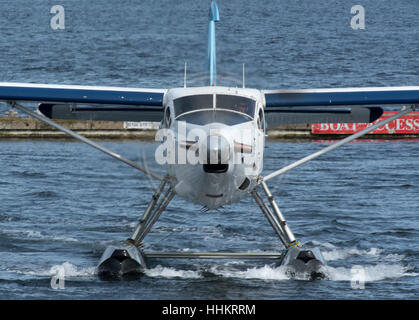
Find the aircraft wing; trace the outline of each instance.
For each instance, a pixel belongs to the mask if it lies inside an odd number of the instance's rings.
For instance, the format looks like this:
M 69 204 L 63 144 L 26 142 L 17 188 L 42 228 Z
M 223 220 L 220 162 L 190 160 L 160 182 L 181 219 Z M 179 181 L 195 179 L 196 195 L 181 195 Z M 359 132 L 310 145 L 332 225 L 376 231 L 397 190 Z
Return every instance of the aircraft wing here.
M 0 82 L 0 101 L 19 101 L 36 102 L 40 103 L 38 108 L 40 112 L 49 118 L 56 119 L 93 120 L 122 121 L 160 121 L 163 114 L 163 97 L 166 89 L 150 89 L 115 87 L 83 86 L 69 85 L 59 85 Z
M 267 123 L 272 126 L 289 123 L 324 123 L 329 122 L 338 123 L 367 123 L 372 122 L 380 117 L 383 111 L 381 105 L 392 105 L 419 104 L 419 86 L 404 86 L 402 87 L 389 87 L 318 89 L 284 90 L 263 90 L 265 98 L 266 106 L 265 111 Z

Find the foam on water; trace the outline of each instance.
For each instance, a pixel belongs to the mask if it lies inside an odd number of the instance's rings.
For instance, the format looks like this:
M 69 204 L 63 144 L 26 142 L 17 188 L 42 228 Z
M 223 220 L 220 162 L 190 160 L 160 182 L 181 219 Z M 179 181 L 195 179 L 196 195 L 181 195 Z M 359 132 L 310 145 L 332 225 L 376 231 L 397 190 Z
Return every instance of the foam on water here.
M 62 275 L 66 277 L 91 277 L 96 275 L 96 267 L 79 267 L 69 262 L 63 262 L 65 263 L 54 265 L 50 268 L 44 269 L 40 268 L 37 270 L 7 270 L 10 272 L 26 275 L 33 276 L 46 277 L 50 277 L 58 275 Z
M 219 277 L 228 278 L 264 280 L 281 281 L 291 279 L 286 267 L 282 266 L 265 265 L 261 267 L 248 268 L 244 270 L 237 268 L 230 264 L 224 264 L 211 267 L 207 271 Z M 404 277 L 414 277 L 419 276 L 419 274 L 414 272 L 412 267 L 406 266 L 399 264 L 378 264 L 376 265 L 361 266 L 363 271 L 365 282 L 374 282 L 391 279 L 398 279 Z M 7 270 L 10 272 L 31 276 L 46 277 L 50 277 L 58 275 L 63 275 L 67 278 L 76 277 L 92 277 L 96 275 L 96 267 L 80 267 L 68 262 L 55 265 L 47 269 L 31 270 Z M 183 270 L 159 265 L 145 270 L 145 275 L 149 277 L 164 278 L 199 279 L 204 277 L 203 270 Z M 352 267 L 338 267 L 326 266 L 322 269 L 326 275 L 327 280 L 336 281 L 351 281 L 353 277 Z M 309 275 L 301 274 L 293 277 L 294 280 L 309 280 Z
M 45 234 L 39 231 L 27 230 L 14 229 L 11 229 L 7 230 L 2 230 L 1 232 L 10 236 L 14 237 L 23 238 L 21 237 L 27 238 L 31 238 L 41 240 L 51 240 L 55 241 L 72 242 L 79 242 L 79 240 L 75 238 L 66 236 L 48 235 Z
M 201 278 L 202 276 L 199 271 L 181 270 L 177 270 L 173 268 L 165 267 L 159 265 L 153 268 L 145 270 L 145 274 L 150 277 L 176 278 L 193 279 Z
M 340 249 L 331 244 L 326 246 L 331 249 L 330 251 L 324 250 L 322 253 L 327 261 L 332 261 L 348 259 L 348 267 L 334 267 L 329 264 L 322 269 L 325 275 L 327 280 L 336 281 L 351 281 L 354 276 L 354 268 L 361 268 L 365 282 L 373 282 L 391 279 L 398 279 L 404 277 L 414 277 L 419 276 L 419 273 L 414 272 L 414 267 L 402 263 L 404 256 L 397 254 L 383 254 L 384 250 L 377 248 L 372 248 L 364 250 L 353 248 L 346 248 Z M 215 264 L 205 271 L 217 276 L 225 278 L 253 279 L 278 281 L 281 280 L 310 280 L 310 276 L 307 274 L 290 275 L 286 266 L 277 266 L 270 263 L 260 267 L 252 267 L 243 269 L 242 263 L 238 262 L 229 262 L 221 264 Z M 180 270 L 158 266 L 154 268 L 146 270 L 146 275 L 152 277 L 160 277 L 171 278 L 175 277 L 184 278 L 199 278 L 203 277 L 202 271 L 194 271 Z M 350 257 L 365 256 L 372 257 L 379 262 L 375 264 L 355 265 L 350 262 Z
M 382 250 L 377 248 L 373 248 L 366 250 L 361 250 L 354 248 L 349 248 L 345 249 L 335 249 L 328 251 L 322 251 L 322 254 L 326 261 L 332 261 L 346 259 L 351 256 L 359 256 L 361 255 L 374 256 L 378 257 L 382 251 Z
M 410 272 L 414 269 L 408 266 L 404 266 L 400 264 L 376 264 L 378 265 L 362 266 L 356 266 L 357 268 L 360 267 L 363 272 L 363 278 L 365 282 L 375 282 L 390 279 L 397 279 L 408 276 L 413 277 L 419 275 L 418 273 Z M 330 266 L 325 266 L 324 271 L 328 279 L 334 281 L 350 281 L 354 278 L 353 268 L 346 268 L 342 267 L 334 268 Z
M 225 277 L 248 279 L 273 280 L 290 280 L 291 276 L 287 272 L 287 267 L 275 267 L 266 265 L 260 268 L 250 268 L 244 271 L 224 270 L 219 270 L 215 272 L 218 275 Z M 395 279 L 407 276 L 416 276 L 419 274 L 409 273 L 410 268 L 399 265 L 390 265 L 380 264 L 373 266 L 363 266 L 364 274 L 366 282 L 373 282 L 388 279 Z M 342 267 L 338 268 L 334 268 L 326 265 L 323 270 L 327 280 L 338 281 L 351 281 L 354 275 L 351 268 L 346 268 Z M 297 280 L 310 280 L 309 274 L 297 274 L 291 278 Z
M 412 267 L 404 263 L 405 256 L 397 253 L 387 253 L 382 249 L 373 247 L 368 249 L 350 248 L 342 248 L 330 243 L 322 243 L 315 241 L 311 241 L 306 245 L 320 247 L 323 256 L 328 263 L 323 269 L 327 279 L 333 281 L 350 281 L 353 277 L 353 267 L 358 266 L 360 258 L 365 257 L 366 262 L 360 262 L 365 282 L 374 282 L 389 279 L 398 279 L 404 277 L 415 277 L 419 275 Z M 149 277 L 166 278 L 198 279 L 203 278 L 206 272 L 224 278 L 254 279 L 279 281 L 291 279 L 289 274 L 286 267 L 269 264 L 262 266 L 245 268 L 240 261 L 221 263 L 215 262 L 205 270 L 201 265 L 197 265 L 197 270 L 184 270 L 158 265 L 145 271 L 145 275 Z M 69 277 L 90 277 L 96 275 L 96 267 L 79 267 L 69 262 L 65 262 L 48 268 L 38 268 L 30 270 L 19 270 L 7 268 L 9 272 L 31 276 L 51 277 L 59 273 Z M 49 235 L 36 231 L 11 229 L 6 232 L 14 236 L 18 235 L 38 239 L 49 239 L 63 241 L 78 241 L 74 238 Z M 332 262 L 345 260 L 345 267 L 334 267 Z M 302 274 L 291 277 L 300 280 L 308 280 L 310 276 Z M 357 260 L 358 264 L 352 262 L 353 257 Z M 190 251 L 186 247 L 183 251 Z
M 265 265 L 261 267 L 248 268 L 244 270 L 236 269 L 231 267 L 227 268 L 218 265 L 210 268 L 208 271 L 212 274 L 225 278 L 253 279 L 258 280 L 271 280 L 275 281 L 292 280 L 310 280 L 309 274 L 298 274 L 291 277 L 288 273 L 287 267 L 283 266 L 276 267 L 271 265 Z M 399 264 L 376 264 L 378 265 L 360 266 L 355 267 L 362 267 L 365 282 L 375 282 L 390 279 L 398 279 L 404 277 L 414 277 L 419 276 L 419 274 L 412 272 L 413 268 L 408 266 L 404 266 Z M 145 272 L 147 276 L 152 277 L 174 278 L 197 279 L 203 277 L 202 273 L 198 271 L 179 270 L 172 268 L 158 266 L 158 267 L 146 270 Z M 327 280 L 336 281 L 351 281 L 354 276 L 352 267 L 339 267 L 335 268 L 330 266 L 325 266 L 323 269 Z
M 249 268 L 245 270 L 231 269 L 232 268 L 225 269 L 219 266 L 210 268 L 209 272 L 215 275 L 225 278 L 251 279 L 260 280 L 270 280 L 275 281 L 292 280 L 310 280 L 309 274 L 299 274 L 291 278 L 287 271 L 287 268 L 282 266 L 278 267 L 267 265 L 261 267 Z M 390 279 L 398 279 L 404 277 L 412 277 L 419 276 L 418 273 L 411 272 L 413 268 L 395 264 L 391 265 L 383 264 L 367 266 L 361 266 L 364 273 L 364 278 L 365 282 L 375 282 Z M 197 271 L 181 270 L 159 266 L 154 268 L 146 270 L 145 274 L 150 277 L 174 278 L 193 279 L 203 278 L 202 272 Z M 336 268 L 326 265 L 323 269 L 327 280 L 336 281 L 351 281 L 354 275 L 351 268 L 340 267 Z
M 215 267 L 211 268 L 211 272 L 219 276 L 230 278 L 252 279 L 269 280 L 288 280 L 291 278 L 286 274 L 287 269 L 284 267 L 274 267 L 266 265 L 258 268 L 257 267 L 253 268 L 249 268 L 245 270 L 235 270 L 230 268 L 226 269 Z

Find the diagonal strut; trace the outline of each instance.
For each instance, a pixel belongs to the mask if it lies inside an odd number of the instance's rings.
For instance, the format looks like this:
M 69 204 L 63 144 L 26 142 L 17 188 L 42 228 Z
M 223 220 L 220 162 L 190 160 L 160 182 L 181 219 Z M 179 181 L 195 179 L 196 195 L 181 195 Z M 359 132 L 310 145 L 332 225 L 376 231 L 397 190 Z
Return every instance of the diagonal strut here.
M 13 101 L 9 101 L 8 104 L 17 109 L 29 115 L 34 118 L 51 126 L 65 133 L 74 138 L 95 148 L 132 167 L 158 180 L 162 180 L 162 177 L 154 173 L 132 161 L 90 140 L 82 136 L 67 128 L 62 126 L 42 115 L 36 113 L 17 103 Z

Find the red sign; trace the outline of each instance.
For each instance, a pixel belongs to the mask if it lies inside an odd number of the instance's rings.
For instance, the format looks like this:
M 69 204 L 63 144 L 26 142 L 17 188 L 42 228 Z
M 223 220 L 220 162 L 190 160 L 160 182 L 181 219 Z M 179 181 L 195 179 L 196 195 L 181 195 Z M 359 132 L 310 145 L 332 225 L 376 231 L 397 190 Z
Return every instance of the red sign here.
M 382 116 L 378 119 L 372 123 L 328 123 L 312 124 L 312 134 L 352 134 L 372 125 L 393 115 L 397 112 L 384 112 Z M 405 116 L 399 118 L 369 133 L 370 134 L 419 134 L 419 112 L 412 112 Z

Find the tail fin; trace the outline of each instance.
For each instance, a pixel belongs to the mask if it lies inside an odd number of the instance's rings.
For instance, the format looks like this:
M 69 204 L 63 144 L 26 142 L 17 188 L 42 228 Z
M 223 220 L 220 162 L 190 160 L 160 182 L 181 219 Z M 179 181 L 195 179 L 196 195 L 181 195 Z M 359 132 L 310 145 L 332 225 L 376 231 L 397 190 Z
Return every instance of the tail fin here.
M 208 47 L 207 64 L 209 72 L 209 86 L 216 86 L 216 51 L 215 28 L 215 22 L 219 21 L 219 14 L 218 7 L 215 1 L 212 1 L 209 14 L 208 38 Z

